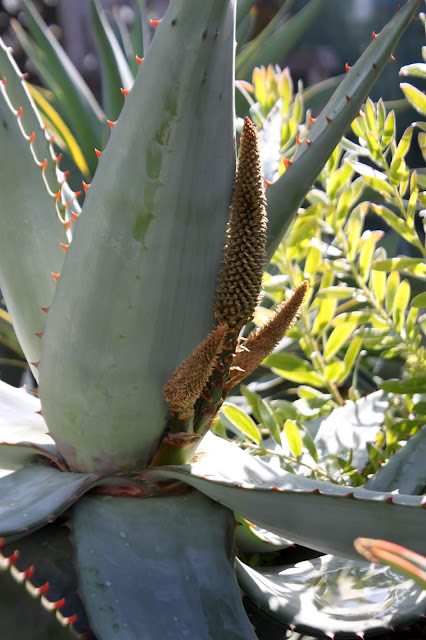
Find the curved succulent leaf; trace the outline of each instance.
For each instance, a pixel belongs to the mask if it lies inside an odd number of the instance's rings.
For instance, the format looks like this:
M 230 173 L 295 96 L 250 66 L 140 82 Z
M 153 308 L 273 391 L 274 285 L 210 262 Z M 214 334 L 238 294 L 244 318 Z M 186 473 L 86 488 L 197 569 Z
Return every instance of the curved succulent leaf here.
M 142 628 L 144 640 L 184 638 L 242 640 L 256 639 L 244 610 L 233 567 L 233 543 L 234 521 L 232 513 L 198 493 L 192 492 L 185 496 L 145 500 L 125 498 L 103 498 L 87 496 L 74 506 L 71 518 L 74 544 L 76 548 L 76 564 L 81 586 L 81 593 L 91 625 L 96 635 L 104 640 L 120 637 L 120 640 L 139 640 Z
M 197 453 L 198 460 L 192 464 L 176 467 L 153 468 L 150 472 L 153 478 L 175 478 L 187 483 L 214 499 L 232 509 L 243 517 L 259 526 L 304 546 L 327 553 L 357 558 L 352 542 L 357 536 L 377 538 L 391 537 L 393 541 L 423 554 L 426 549 L 426 541 L 422 533 L 426 523 L 426 496 L 420 497 L 370 491 L 363 488 L 355 488 L 336 485 L 328 482 L 316 481 L 274 469 L 260 460 L 251 456 L 236 446 L 209 433 L 203 441 Z
M 357 115 L 362 104 L 384 66 L 391 58 L 392 51 L 418 8 L 421 0 L 409 0 L 373 40 L 364 53 L 350 70 L 317 119 L 309 133 L 309 144 L 302 142 L 292 163 L 280 179 L 267 189 L 268 230 L 268 255 L 271 259 L 282 238 L 292 217 L 303 201 L 305 196 L 347 128 Z
M 76 638 L 93 638 L 92 634 L 87 634 L 88 628 L 87 617 L 77 591 L 78 586 L 76 573 L 72 565 L 72 548 L 67 527 L 62 523 L 55 523 L 3 547 L 0 556 L 0 585 L 2 596 L 0 603 L 0 633 L 2 638 L 13 637 L 12 630 L 19 626 L 20 637 L 35 640 L 62 640 Z
M 58 104 L 62 115 L 70 125 L 75 135 L 93 174 L 96 164 L 96 156 L 93 148 L 102 148 L 106 119 L 95 98 L 83 79 L 55 37 L 43 21 L 30 0 L 24 0 L 23 6 L 28 28 L 34 40 L 28 37 L 15 20 L 13 25 L 23 48 L 36 66 L 38 72 L 46 84 L 60 99 Z
M 364 632 L 374 632 L 408 624 L 423 616 L 426 608 L 426 594 L 410 579 L 404 578 L 388 567 L 378 567 L 361 560 L 354 561 L 329 555 L 298 563 L 294 566 L 266 568 L 252 568 L 237 560 L 236 568 L 238 579 L 243 590 L 261 609 L 280 622 L 295 625 L 298 630 L 314 634 L 326 635 L 331 638 L 336 634 L 344 633 L 346 639 L 363 637 Z
M 172 372 L 210 332 L 212 325 L 212 304 L 221 257 L 235 165 L 233 118 L 233 92 L 234 2 L 211 0 L 204 2 L 175 0 L 162 20 L 102 157 L 79 219 L 48 318 L 40 367 L 40 396 L 46 421 L 60 450 L 74 470 L 117 470 L 146 464 L 165 427 L 166 410 L 161 389 Z M 183 59 L 175 53 L 185 50 Z
M 37 363 L 40 358 L 40 335 L 44 329 L 46 314 L 42 309 L 50 305 L 55 289 L 55 282 L 51 274 L 60 271 L 65 256 L 60 244 L 67 242 L 65 227 L 59 220 L 55 204 L 55 195 L 45 187 L 53 187 L 53 174 L 47 172 L 49 164 L 54 164 L 50 148 L 33 108 L 33 103 L 25 88 L 5 46 L 0 41 L 0 74 L 6 78 L 0 85 L 0 143 L 2 151 L 0 161 L 0 251 L 2 258 L 0 266 L 0 283 L 20 344 L 29 363 Z M 38 379 L 37 365 L 31 364 L 34 375 Z M 20 102 L 15 104 L 11 102 L 12 97 Z M 41 165 L 47 159 L 46 170 Z M 47 174 L 45 184 L 43 178 L 45 170 Z M 32 133 L 36 136 L 32 142 Z M 57 181 L 56 190 L 60 188 Z M 26 131 L 24 125 L 30 127 Z M 15 268 L 18 260 L 19 268 Z
M 426 425 L 407 441 L 401 449 L 397 451 L 385 465 L 381 467 L 374 477 L 367 481 L 366 486 L 368 489 L 376 491 L 393 491 L 397 490 L 401 493 L 415 495 L 419 495 L 423 494 L 426 486 L 426 467 L 425 463 L 426 451 Z
M 8 542 L 19 538 L 53 521 L 82 495 L 91 488 L 100 482 L 101 478 L 93 474 L 82 474 L 64 473 L 55 468 L 39 464 L 33 464 L 0 478 L 0 537 Z
M 109 119 L 114 120 L 118 117 L 124 102 L 124 97 L 119 88 L 127 90 L 131 89 L 134 79 L 133 75 L 122 50 L 113 31 L 108 22 L 102 7 L 97 0 L 91 0 L 90 7 L 90 11 L 93 28 L 97 46 L 100 54 L 103 98 L 102 100 L 103 108 Z

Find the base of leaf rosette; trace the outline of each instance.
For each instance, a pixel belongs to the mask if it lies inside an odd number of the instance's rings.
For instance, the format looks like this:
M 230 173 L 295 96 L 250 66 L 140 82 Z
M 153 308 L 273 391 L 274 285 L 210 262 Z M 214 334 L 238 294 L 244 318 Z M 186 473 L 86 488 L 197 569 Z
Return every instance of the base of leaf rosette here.
M 196 638 L 200 640 L 255 640 L 256 636 L 245 613 L 234 569 L 234 517 L 231 511 L 197 492 L 181 496 L 146 499 L 88 495 L 73 506 L 71 520 L 80 592 L 92 627 L 98 638 L 118 637 L 122 640 L 136 640 L 142 637 L 146 640 L 175 640 L 179 638 Z

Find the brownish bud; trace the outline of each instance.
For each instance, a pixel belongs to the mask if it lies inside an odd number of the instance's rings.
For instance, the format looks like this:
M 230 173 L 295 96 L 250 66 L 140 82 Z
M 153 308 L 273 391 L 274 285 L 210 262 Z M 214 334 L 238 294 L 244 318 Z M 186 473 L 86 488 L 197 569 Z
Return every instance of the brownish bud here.
M 255 125 L 246 116 L 241 137 L 237 171 L 235 180 L 226 240 L 224 262 L 219 276 L 215 307 L 216 317 L 224 321 L 231 327 L 244 325 L 251 320 L 259 300 L 265 261 L 267 221 L 265 206 L 264 183 L 262 175 L 257 132 Z
M 220 324 L 193 352 L 173 373 L 164 387 L 164 396 L 166 400 L 171 406 L 172 411 L 180 414 L 185 411 L 185 417 L 189 417 L 186 413 L 188 410 L 192 411 L 195 403 L 202 393 L 207 382 L 217 361 L 217 355 L 221 351 L 224 339 L 228 329 L 227 324 Z
M 249 375 L 260 365 L 264 358 L 272 352 L 275 347 L 285 334 L 291 327 L 297 318 L 299 310 L 308 289 L 308 282 L 304 281 L 296 290 L 290 299 L 280 305 L 272 319 L 261 328 L 254 332 L 246 342 L 243 349 L 237 348 L 236 354 L 230 374 L 229 389 Z

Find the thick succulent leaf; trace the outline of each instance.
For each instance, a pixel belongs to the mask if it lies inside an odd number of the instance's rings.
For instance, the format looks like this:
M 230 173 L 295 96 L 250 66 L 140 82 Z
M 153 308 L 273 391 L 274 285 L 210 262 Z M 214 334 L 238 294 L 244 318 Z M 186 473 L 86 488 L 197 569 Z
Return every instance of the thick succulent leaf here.
M 332 637 L 343 632 L 345 638 L 363 637 L 364 633 L 377 632 L 412 623 L 424 615 L 426 608 L 426 594 L 410 579 L 401 576 L 388 567 L 378 567 L 361 560 L 353 560 L 327 555 L 312 560 L 300 562 L 294 566 L 255 569 L 237 561 L 236 569 L 239 582 L 246 595 L 273 618 L 285 624 L 293 624 L 300 631 Z
M 94 34 L 100 57 L 102 84 L 102 100 L 103 108 L 108 118 L 111 120 L 117 119 L 124 103 L 124 96 L 120 89 L 129 90 L 132 86 L 134 78 L 124 54 L 100 4 L 97 0 L 92 0 L 90 4 L 90 11 Z
M 426 485 L 426 466 L 425 462 L 426 454 L 426 425 L 407 441 L 401 449 L 397 451 L 385 465 L 381 467 L 374 477 L 369 480 L 366 485 L 368 489 L 376 491 L 393 491 L 397 490 L 401 493 L 416 495 L 420 495 L 424 493 Z
M 40 163 L 47 159 L 48 165 L 54 162 L 44 133 L 35 114 L 30 115 L 34 104 L 25 89 L 4 45 L 0 41 L 0 73 L 7 81 L 0 84 L 0 145 L 2 152 L 0 158 L 0 285 L 19 340 L 27 360 L 31 363 L 37 363 L 40 358 L 40 337 L 35 334 L 43 332 L 47 314 L 41 309 L 50 305 L 55 289 L 55 282 L 51 274 L 60 271 L 65 256 L 60 244 L 67 242 L 65 227 L 59 220 L 53 192 L 49 192 L 43 179 L 43 170 Z M 31 364 L 34 377 L 38 377 L 37 367 Z M 45 181 L 52 186 L 52 173 Z M 29 138 L 34 131 L 36 137 L 33 144 Z M 15 104 L 11 102 L 12 97 L 20 102 Z M 33 157 L 37 153 L 41 154 L 39 158 Z M 24 125 L 30 127 L 25 132 Z
M 221 257 L 234 173 L 233 88 L 234 2 L 174 0 L 161 22 L 102 157 L 65 260 L 54 302 L 48 314 L 40 368 L 40 394 L 45 420 L 61 451 L 74 470 L 114 470 L 145 465 L 165 427 L 166 411 L 161 389 L 173 371 L 212 330 L 212 304 Z M 175 53 L 185 50 L 183 58 Z
M 357 557 L 352 543 L 355 537 L 387 538 L 420 553 L 426 552 L 426 539 L 422 533 L 426 524 L 426 496 L 420 497 L 370 491 L 360 487 L 355 488 L 336 485 L 325 481 L 316 481 L 279 470 L 275 470 L 262 461 L 249 455 L 235 445 L 210 434 L 203 441 L 197 453 L 198 460 L 194 464 L 154 469 L 150 472 L 153 478 L 175 478 L 187 483 L 214 499 L 232 509 L 241 516 L 261 527 L 289 539 L 298 544 L 320 551 L 348 557 Z
M 0 469 L 17 469 L 43 455 L 49 457 L 60 467 L 63 462 L 56 450 L 56 446 L 53 440 L 47 432 L 47 427 L 41 415 L 37 413 L 40 409 L 40 402 L 33 396 L 27 393 L 22 389 L 18 389 L 0 381 Z
M 34 40 L 28 37 L 16 21 L 13 24 L 21 44 L 32 61 L 44 82 L 59 99 L 61 114 L 71 126 L 74 135 L 83 151 L 92 173 L 96 166 L 96 155 L 93 148 L 102 148 L 106 119 L 89 88 L 53 34 L 44 22 L 30 0 L 24 0 L 23 6 L 28 28 Z
M 19 629 L 19 637 L 34 640 L 62 640 L 74 638 L 94 638 L 92 634 L 87 635 L 88 623 L 86 614 L 78 594 L 77 576 L 72 564 L 73 551 L 67 527 L 62 522 L 49 525 L 2 548 L 0 556 L 0 587 L 2 595 L 0 602 L 0 637 L 8 639 L 13 637 L 12 630 Z
M 234 520 L 231 512 L 198 493 L 192 492 L 185 496 L 143 500 L 127 498 L 86 497 L 74 506 L 71 519 L 81 593 L 91 625 L 96 635 L 101 639 L 139 640 L 142 632 L 144 640 L 195 638 L 199 640 L 254 640 L 255 636 L 244 611 L 233 567 L 233 544 Z
M 93 474 L 84 474 L 64 473 L 55 468 L 35 463 L 6 476 L 0 478 L 0 536 L 7 541 L 16 539 L 51 522 L 88 490 L 100 482 L 100 477 Z
M 421 0 L 409 0 L 405 4 L 373 40 L 364 53 L 350 70 L 317 119 L 309 133 L 309 144 L 302 142 L 292 163 L 280 179 L 267 189 L 268 216 L 268 256 L 272 257 L 293 216 L 297 211 L 308 191 L 335 147 L 351 122 L 357 115 L 362 104 L 385 64 L 390 60 L 393 49 L 417 10 Z
M 259 66 L 279 63 L 291 50 L 295 46 L 324 5 L 324 0 L 310 0 L 306 6 L 290 19 L 282 19 L 287 17 L 288 9 L 285 3 L 271 22 L 255 39 L 250 42 L 236 58 L 236 78 L 251 81 L 253 68 Z

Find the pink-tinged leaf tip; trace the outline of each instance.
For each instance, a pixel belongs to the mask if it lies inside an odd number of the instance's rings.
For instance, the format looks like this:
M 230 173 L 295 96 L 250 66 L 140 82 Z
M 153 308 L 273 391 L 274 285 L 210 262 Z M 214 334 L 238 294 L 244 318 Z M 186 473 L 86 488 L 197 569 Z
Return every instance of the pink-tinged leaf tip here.
M 348 72 L 351 68 L 349 64 L 347 62 L 345 65 L 345 71 Z
M 161 21 L 161 19 L 157 20 L 150 19 L 150 22 L 154 28 L 155 29 L 156 29 Z
M 351 98 L 346 93 L 345 97 L 347 102 L 350 101 Z
M 40 339 L 42 338 L 43 332 L 38 332 L 34 334 L 34 335 Z
M 86 192 L 90 187 L 92 185 L 89 183 L 87 183 L 83 181 L 82 183 L 84 191 Z
M 49 308 L 50 307 L 41 307 L 41 310 L 46 313 L 48 312 Z
M 51 272 L 51 274 L 54 280 L 57 281 L 60 276 L 60 273 L 55 273 Z
M 308 145 L 306 146 L 310 146 L 311 142 L 307 137 L 305 140 L 305 143 Z
M 17 549 L 12 555 L 7 558 L 9 564 L 14 564 L 17 560 L 19 557 L 19 552 Z
M 102 154 L 102 151 L 99 151 L 99 150 L 95 148 L 95 150 L 94 148 L 97 158 L 99 159 Z
M 62 248 L 65 253 L 67 249 L 68 249 L 69 245 L 69 244 L 60 243 L 60 245 Z
M 125 97 L 126 97 L 130 90 L 122 88 L 120 89 L 122 93 L 124 96 Z
M 73 615 L 64 618 L 64 622 L 66 625 L 70 625 L 76 622 L 78 618 L 77 614 L 73 614 Z
M 36 368 L 38 368 L 39 364 L 39 360 L 38 362 L 30 362 L 29 364 L 35 367 Z
M 395 56 L 391 54 L 390 60 L 393 61 L 395 61 Z
M 109 126 L 111 130 L 116 123 L 116 121 L 107 120 L 108 126 L 109 124 Z
M 38 393 L 38 387 L 34 387 L 36 388 L 30 389 L 30 391 L 31 393 L 36 394 Z
M 144 59 L 143 57 L 140 57 L 136 55 L 136 57 L 135 55 L 136 61 L 138 65 L 139 66 Z
M 41 416 L 42 416 L 42 410 L 37 410 L 39 411 L 35 411 L 35 413 Z

